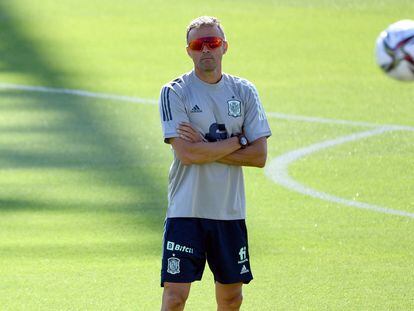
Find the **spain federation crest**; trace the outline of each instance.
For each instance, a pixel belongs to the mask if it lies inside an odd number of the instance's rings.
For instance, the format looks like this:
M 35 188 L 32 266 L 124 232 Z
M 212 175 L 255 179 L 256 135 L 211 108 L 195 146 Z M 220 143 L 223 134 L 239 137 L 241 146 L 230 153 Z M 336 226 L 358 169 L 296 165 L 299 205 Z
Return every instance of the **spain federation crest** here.
M 168 263 L 167 272 L 171 274 L 176 274 L 180 273 L 180 259 L 179 259 L 175 257 L 170 257 L 172 258 L 168 258 Z
M 241 102 L 237 100 L 230 100 L 226 103 L 228 103 L 228 115 L 236 118 L 241 116 Z

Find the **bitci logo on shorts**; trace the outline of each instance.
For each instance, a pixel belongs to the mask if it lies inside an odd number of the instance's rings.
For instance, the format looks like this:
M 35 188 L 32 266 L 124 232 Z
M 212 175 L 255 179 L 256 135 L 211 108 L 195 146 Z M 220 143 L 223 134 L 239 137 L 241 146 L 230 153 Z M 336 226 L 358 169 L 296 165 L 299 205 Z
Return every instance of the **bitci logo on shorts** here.
M 180 245 L 180 244 L 169 241 L 167 241 L 167 247 L 166 245 L 167 250 L 174 251 L 178 251 L 182 252 L 189 253 L 193 254 L 193 248 L 192 248 L 185 246 Z

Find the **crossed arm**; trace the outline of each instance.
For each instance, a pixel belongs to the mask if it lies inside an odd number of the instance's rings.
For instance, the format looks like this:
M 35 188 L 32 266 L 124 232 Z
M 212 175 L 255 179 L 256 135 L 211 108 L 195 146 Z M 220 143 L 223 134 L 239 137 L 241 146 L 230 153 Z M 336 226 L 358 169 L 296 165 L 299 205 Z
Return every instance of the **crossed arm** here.
M 179 158 L 184 165 L 197 164 L 201 164 L 213 162 L 217 162 L 230 165 L 260 167 L 264 167 L 267 156 L 267 139 L 264 137 L 257 139 L 244 149 L 241 149 L 237 137 L 233 137 L 217 142 L 207 142 L 198 131 L 193 128 L 190 123 L 182 123 L 178 128 L 179 137 L 169 139 Z

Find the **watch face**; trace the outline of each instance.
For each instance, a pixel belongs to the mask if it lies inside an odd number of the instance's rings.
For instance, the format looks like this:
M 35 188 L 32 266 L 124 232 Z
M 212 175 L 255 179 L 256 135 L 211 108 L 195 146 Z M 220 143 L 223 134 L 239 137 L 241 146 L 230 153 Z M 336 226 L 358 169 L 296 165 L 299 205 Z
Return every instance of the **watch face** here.
M 247 141 L 246 136 L 245 138 L 244 136 L 240 138 L 240 143 L 241 145 L 246 146 L 247 145 Z

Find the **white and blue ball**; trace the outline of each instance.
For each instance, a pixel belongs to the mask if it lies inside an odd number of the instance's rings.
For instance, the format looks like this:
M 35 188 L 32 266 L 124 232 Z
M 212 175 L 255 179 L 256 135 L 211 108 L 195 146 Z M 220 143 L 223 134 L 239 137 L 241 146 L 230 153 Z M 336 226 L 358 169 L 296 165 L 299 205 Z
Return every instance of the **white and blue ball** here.
M 408 81 L 414 81 L 414 20 L 402 20 L 392 24 L 385 30 L 381 32 L 376 42 L 376 59 L 377 63 L 386 74 L 391 77 L 399 80 Z

